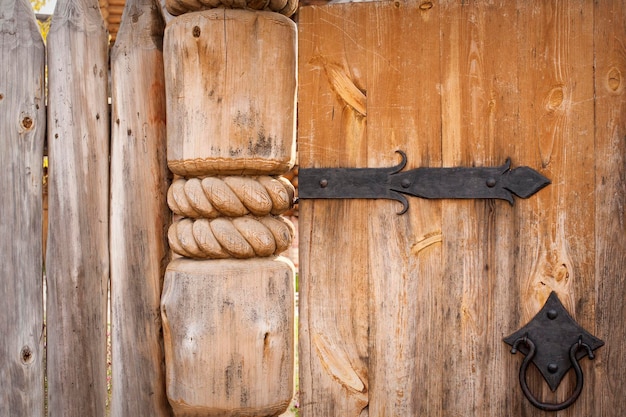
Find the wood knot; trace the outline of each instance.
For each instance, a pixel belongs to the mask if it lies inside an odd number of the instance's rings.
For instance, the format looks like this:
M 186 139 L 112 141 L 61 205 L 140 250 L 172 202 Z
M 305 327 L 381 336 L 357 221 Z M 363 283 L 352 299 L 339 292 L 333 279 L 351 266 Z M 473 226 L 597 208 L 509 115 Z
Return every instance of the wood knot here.
M 33 119 L 30 117 L 28 116 L 26 116 L 22 119 L 21 124 L 22 128 L 27 131 L 32 129 L 31 128 L 33 127 L 34 123 Z
M 419 8 L 421 9 L 419 10 L 426 11 L 432 9 L 433 5 L 433 3 L 429 1 L 428 1 L 420 4 Z
M 194 38 L 199 38 L 201 34 L 201 30 L 199 26 L 194 26 L 192 30 L 192 34 Z
M 607 79 L 609 89 L 613 91 L 613 92 L 617 92 L 620 88 L 621 84 L 621 73 L 619 69 L 614 67 L 612 68 L 611 68 L 608 74 Z
M 549 111 L 553 111 L 558 109 L 562 106 L 565 97 L 564 88 L 563 84 L 558 86 L 551 89 L 547 96 L 546 103 L 546 107 Z
M 28 364 L 32 363 L 34 359 L 34 355 L 30 347 L 26 345 L 21 349 L 20 356 L 21 362 L 24 364 Z

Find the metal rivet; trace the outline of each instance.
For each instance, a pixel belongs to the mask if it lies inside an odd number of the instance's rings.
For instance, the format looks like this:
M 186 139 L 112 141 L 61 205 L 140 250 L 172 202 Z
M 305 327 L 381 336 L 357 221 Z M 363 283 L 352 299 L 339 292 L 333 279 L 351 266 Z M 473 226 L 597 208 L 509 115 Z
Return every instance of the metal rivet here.
M 319 183 L 321 188 L 323 188 L 327 187 L 328 183 L 328 180 L 324 179 L 321 179 Z
M 496 184 L 496 179 L 494 178 L 488 178 L 486 181 L 486 185 L 491 188 L 495 186 Z
M 403 179 L 401 182 L 401 186 L 404 188 L 408 188 L 411 184 L 411 181 L 408 179 Z
M 551 320 L 553 320 L 557 318 L 558 314 L 556 310 L 552 309 L 549 309 L 547 313 L 547 317 Z
M 559 368 L 558 369 L 558 365 L 554 363 L 549 363 L 547 367 L 548 371 L 553 374 L 557 372 Z

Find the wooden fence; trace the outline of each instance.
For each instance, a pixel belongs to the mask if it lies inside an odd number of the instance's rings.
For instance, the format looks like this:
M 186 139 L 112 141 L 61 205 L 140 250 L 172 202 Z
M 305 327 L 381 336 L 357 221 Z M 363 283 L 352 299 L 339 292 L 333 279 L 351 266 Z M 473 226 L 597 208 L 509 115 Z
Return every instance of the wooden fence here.
M 534 28 L 534 10 L 524 2 L 409 2 L 311 8 L 301 14 L 301 89 L 311 101 L 302 107 L 302 152 L 305 164 L 376 166 L 400 145 L 422 149 L 423 163 L 456 165 L 460 161 L 490 161 L 494 150 L 541 163 L 541 148 L 559 149 L 558 178 L 544 197 L 516 209 L 496 209 L 496 204 L 416 203 L 412 216 L 400 217 L 381 203 L 308 202 L 303 247 L 304 284 L 300 334 L 305 417 L 494 415 L 494 410 L 515 415 L 545 416 L 524 402 L 517 387 L 515 359 L 498 345 L 504 332 L 536 313 L 537 295 L 531 285 L 503 282 L 495 271 L 531 270 L 536 286 L 570 280 L 569 267 L 583 271 L 568 302 L 607 343 L 596 362 L 585 361 L 589 389 L 580 406 L 559 416 L 620 416 L 624 407 L 624 199 L 626 31 L 623 2 L 543 2 L 544 20 Z M 285 18 L 249 18 L 236 11 L 209 14 L 197 21 L 180 19 L 175 29 L 181 36 L 168 44 L 182 56 L 192 51 L 209 77 L 164 54 L 165 16 L 157 0 L 127 0 L 117 39 L 112 47 L 96 0 L 59 0 L 45 45 L 28 0 L 0 0 L 0 160 L 5 174 L 0 177 L 0 351 L 0 416 L 166 416 L 191 414 L 187 398 L 197 399 L 205 416 L 277 415 L 292 391 L 293 327 L 292 267 L 253 259 L 241 266 L 229 258 L 208 274 L 205 261 L 184 259 L 170 268 L 168 193 L 174 188 L 165 150 L 175 136 L 182 163 L 176 168 L 192 174 L 182 188 L 207 175 L 231 175 L 235 172 L 259 176 L 279 175 L 291 163 L 292 149 L 268 134 L 234 149 L 239 133 L 263 119 L 248 101 L 249 113 L 227 121 L 206 108 L 225 101 L 234 109 L 240 104 L 234 94 L 249 90 L 284 101 L 283 114 L 272 121 L 287 134 L 294 129 L 295 55 L 295 26 Z M 194 95 L 194 86 L 225 74 L 206 57 L 234 39 L 253 52 L 261 47 L 250 34 L 271 33 L 289 47 L 263 45 L 288 64 L 271 67 L 272 82 L 282 70 L 290 88 L 265 88 L 254 77 L 241 83 L 236 76 Z M 220 164 L 248 150 L 283 154 L 271 169 L 263 158 L 249 165 L 197 169 L 195 152 L 213 153 Z M 511 26 L 525 29 L 516 46 L 535 45 L 524 68 L 515 62 L 498 63 L 511 45 L 499 36 Z M 42 254 L 42 160 L 46 137 L 49 160 L 47 246 Z M 210 118 L 230 135 L 216 135 L 224 149 L 202 149 L 193 142 Z M 231 338 L 209 356 L 206 347 L 246 320 L 253 322 L 243 343 Z M 175 334 L 172 323 L 194 312 L 214 320 Z M 562 119 L 569 87 L 581 83 L 576 96 L 586 109 Z M 541 96 L 533 84 L 549 69 L 557 72 L 558 85 Z M 563 211 L 576 221 L 568 238 L 551 238 Z M 519 248 L 520 234 L 548 254 L 538 264 L 532 254 Z M 584 52 L 582 75 L 561 74 L 562 68 L 578 68 L 578 58 L 564 54 L 571 49 Z M 515 143 L 518 133 L 540 138 L 539 152 Z M 181 231 L 180 250 L 194 257 L 202 250 Z M 245 63 L 238 54 L 229 55 L 231 65 L 261 69 L 260 55 L 249 53 L 259 62 Z M 185 73 L 179 91 L 167 90 L 167 74 Z M 393 48 L 412 49 L 416 38 L 426 39 L 410 60 Z M 574 126 L 586 142 L 573 135 L 555 145 L 553 139 Z M 259 394 L 246 385 L 251 378 L 273 386 Z M 559 258 L 571 241 L 581 261 Z M 257 360 L 261 373 L 246 375 L 242 363 Z M 111 323 L 112 368 L 107 365 L 107 325 Z M 166 125 L 166 107 L 175 102 L 181 111 Z M 553 31 L 566 34 L 567 43 L 547 43 Z M 194 219 L 194 201 L 175 214 Z M 505 87 L 520 73 L 525 91 Z M 486 219 L 488 237 L 473 223 L 462 219 Z M 207 397 L 217 398 L 229 411 L 207 407 Z M 246 298 L 246 310 L 230 309 L 236 297 Z M 476 100 L 472 92 L 484 88 L 494 95 Z M 496 238 L 509 249 L 494 257 Z M 544 117 L 555 134 L 533 124 Z M 430 145 L 414 140 L 428 128 Z M 434 250 L 429 263 L 419 261 L 428 247 Z M 489 355 L 477 350 L 478 342 L 489 342 Z M 182 8 L 202 1 L 180 0 L 174 3 Z M 294 1 L 267 1 L 292 9 Z M 245 358 L 231 364 L 230 349 Z M 479 85 L 473 76 L 485 66 Z M 455 330 L 462 336 L 449 336 L 441 329 Z M 175 381 L 176 390 L 165 390 L 169 380 Z M 357 231 L 343 233 L 342 222 Z M 214 297 L 205 309 L 204 293 Z M 232 181 L 249 184 L 243 174 Z M 236 278 L 249 281 L 228 287 Z M 174 374 L 179 364 L 188 374 Z M 413 68 L 423 69 L 416 82 Z M 397 255 L 384 256 L 391 245 Z M 255 414 L 249 403 L 259 400 Z M 393 130 L 411 128 L 411 135 Z M 394 70 L 388 78 L 380 68 Z M 595 220 L 582 219 L 589 210 Z M 107 381 L 114 380 L 109 398 Z
M 104 416 L 107 409 L 107 308 L 110 275 L 115 277 L 111 292 L 113 347 L 113 370 L 112 415 L 172 415 L 165 394 L 161 327 L 159 307 L 164 266 L 168 256 L 165 232 L 170 216 L 165 199 L 169 178 L 165 158 L 165 115 L 162 46 L 164 22 L 157 2 L 129 0 L 127 15 L 112 50 L 109 70 L 109 37 L 96 1 L 59 0 L 45 47 L 28 0 L 3 0 L 0 4 L 0 47 L 2 59 L 0 82 L 1 134 L 0 157 L 7 172 L 0 183 L 2 199 L 1 249 L 3 265 L 0 298 L 7 308 L 0 321 L 3 336 L 0 341 L 0 416 L 42 416 L 46 410 L 50 416 Z M 49 159 L 49 234 L 45 267 L 42 258 L 42 160 L 46 130 Z M 42 269 L 46 273 L 47 293 L 44 319 Z M 46 113 L 44 59 L 47 48 L 47 115 Z
M 174 412 L 166 394 L 165 354 L 176 334 L 164 341 L 163 331 L 173 334 L 179 328 L 162 328 L 161 300 L 165 270 L 171 258 L 167 238 L 172 216 L 167 199 L 172 177 L 166 156 L 166 97 L 163 44 L 165 20 L 172 17 L 154 0 L 128 0 L 113 47 L 96 0 L 58 0 L 45 46 L 28 0 L 1 0 L 0 5 L 0 159 L 7 172 L 0 181 L 1 208 L 0 245 L 3 266 L 0 278 L 0 299 L 7 311 L 0 318 L 0 416 L 44 416 L 171 416 Z M 236 402 L 248 410 L 265 408 L 267 416 L 285 408 L 293 396 L 293 265 L 272 258 L 254 263 L 228 263 L 256 275 L 266 267 L 262 280 L 255 280 L 259 292 L 282 281 L 274 297 L 281 297 L 286 310 L 276 310 L 274 299 L 267 299 L 266 310 L 283 330 L 269 327 L 261 333 L 251 327 L 248 336 L 265 344 L 259 363 L 257 383 L 265 371 L 281 373 L 275 391 L 243 392 Z M 285 119 L 275 119 L 285 132 L 285 143 L 276 143 L 286 159 L 265 175 L 278 175 L 293 166 L 295 130 L 295 23 L 280 14 L 236 10 L 233 21 L 247 32 L 237 38 L 256 50 L 256 39 L 247 35 L 261 19 L 269 30 L 287 34 L 273 37 L 289 47 L 268 47 L 285 55 L 287 78 Z M 288 238 L 279 248 L 285 250 L 292 238 L 288 225 L 277 219 L 276 196 L 287 197 L 280 210 L 291 208 L 294 194 L 288 181 L 280 183 L 264 218 L 242 218 L 243 223 L 252 221 L 271 238 L 276 229 Z M 42 161 L 46 139 L 48 152 L 47 213 L 47 241 L 42 254 Z M 222 32 L 223 13 L 215 13 L 201 29 Z M 196 44 L 201 33 L 186 31 L 183 21 L 181 35 Z M 176 317 L 176 309 L 168 305 L 171 321 L 188 319 L 185 312 Z M 111 364 L 107 364 L 107 335 L 109 323 L 111 335 Z M 185 412 L 189 405 L 185 396 L 172 400 Z M 249 377 L 235 376 L 239 388 L 246 391 Z M 175 288 L 180 276 L 170 286 L 170 299 L 184 294 Z M 260 180 L 274 189 L 279 182 L 268 176 Z M 257 157 L 259 168 L 250 172 L 261 175 L 267 164 Z M 205 379 L 211 376 L 196 363 L 191 364 Z M 245 96 L 259 78 L 239 89 Z M 175 387 L 192 394 L 194 381 L 190 389 L 182 383 Z M 222 173 L 205 169 L 195 173 L 205 175 Z M 233 375 L 225 385 L 226 397 L 233 381 Z M 225 276 L 213 274 L 218 287 Z M 231 325 L 236 329 L 241 320 L 235 315 Z M 239 98 L 225 90 L 226 100 Z M 244 145 L 257 152 L 246 136 Z M 205 304 L 203 292 L 193 290 Z M 251 347 L 246 360 L 257 354 Z M 233 179 L 248 184 L 246 176 Z M 224 349 L 223 359 L 229 360 L 229 351 Z M 289 1 L 291 14 L 297 3 Z M 180 137 L 187 142 L 198 138 Z

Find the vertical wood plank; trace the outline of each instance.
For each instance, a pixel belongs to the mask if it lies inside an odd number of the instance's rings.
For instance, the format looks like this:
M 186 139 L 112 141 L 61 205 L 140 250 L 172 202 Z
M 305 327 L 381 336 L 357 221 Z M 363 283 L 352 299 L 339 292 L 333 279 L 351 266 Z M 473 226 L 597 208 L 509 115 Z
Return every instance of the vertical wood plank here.
M 594 39 L 596 64 L 595 79 L 595 175 L 595 186 L 596 206 L 595 229 L 596 261 L 595 268 L 596 292 L 596 334 L 605 340 L 605 347 L 598 352 L 595 365 L 597 377 L 593 395 L 596 402 L 596 416 L 607 417 L 621 414 L 626 407 L 626 369 L 623 365 L 626 361 L 626 349 L 623 344 L 626 339 L 626 303 L 626 221 L 626 79 L 626 9 L 623 2 L 596 2 L 594 12 Z
M 369 280 L 366 243 L 360 240 L 369 226 L 367 203 L 362 201 L 301 201 L 299 222 L 300 234 L 300 313 L 299 346 L 301 410 L 303 416 L 338 416 L 355 417 L 367 415 L 368 393 L 368 318 Z M 313 6 L 301 8 L 299 18 L 299 162 L 301 167 L 363 166 L 367 163 L 366 132 L 366 103 L 367 77 L 362 41 L 366 35 L 366 8 L 349 5 L 334 5 L 322 8 Z
M 502 201 L 450 201 L 443 201 L 443 236 L 444 244 L 441 304 L 446 313 L 442 325 L 447 335 L 440 341 L 446 355 L 444 367 L 447 373 L 442 404 L 444 415 L 512 415 L 520 404 L 515 364 L 508 362 L 509 353 L 501 341 L 507 330 L 516 327 L 515 308 L 519 303 L 519 296 L 511 282 L 515 278 L 514 271 L 516 243 L 514 232 L 515 218 L 514 209 Z M 518 134 L 519 115 L 516 110 L 519 106 L 516 43 L 515 35 L 503 36 L 506 31 L 518 31 L 516 4 L 509 2 L 476 2 L 471 4 L 445 3 L 439 10 L 441 17 L 442 149 L 444 166 L 501 166 L 510 155 L 516 165 L 523 164 L 511 152 Z
M 552 180 L 552 184 L 528 202 L 526 211 L 519 205 L 516 214 L 519 221 L 520 250 L 517 261 L 516 278 L 520 293 L 520 325 L 524 324 L 540 310 L 551 291 L 555 291 L 571 314 L 582 326 L 593 331 L 595 312 L 594 291 L 595 287 L 594 162 L 593 10 L 591 2 L 579 1 L 561 2 L 553 1 L 543 3 L 531 13 L 525 3 L 518 3 L 521 18 L 519 43 L 520 103 L 520 136 L 523 140 L 515 153 L 521 161 L 541 168 L 541 172 Z M 561 402 L 569 396 L 574 385 L 574 378 L 566 377 L 556 393 L 552 393 L 537 372 L 529 377 L 531 389 L 537 397 L 547 402 Z M 557 414 L 564 416 L 593 415 L 596 409 L 591 391 L 585 391 L 573 407 Z M 591 361 L 585 360 L 581 362 L 588 386 L 593 386 L 594 382 Z M 525 399 L 521 410 L 536 410 Z
M 448 335 L 441 332 L 442 312 L 437 305 L 444 290 L 440 284 L 441 269 L 441 202 L 410 198 L 410 209 L 402 216 L 395 214 L 402 208 L 398 203 L 387 201 L 368 201 L 369 233 L 361 235 L 360 242 L 368 245 L 369 281 L 370 288 L 369 313 L 369 416 L 442 415 L 440 403 L 445 377 L 432 369 L 441 369 L 443 362 L 439 341 Z M 367 114 L 367 167 L 392 166 L 398 162 L 397 150 L 406 151 L 408 161 L 406 169 L 441 165 L 441 126 L 440 122 L 441 100 L 439 92 L 440 68 L 439 58 L 440 46 L 438 5 L 423 5 L 419 2 L 370 3 L 367 8 L 367 37 L 364 53 L 367 57 Z
M 106 334 L 107 286 L 109 274 L 108 228 L 109 177 L 108 173 L 109 145 L 109 122 L 107 96 L 108 62 L 108 37 L 96 0 L 61 0 L 57 3 L 48 39 L 49 104 L 48 108 L 49 168 L 49 238 L 46 260 L 47 283 L 48 381 L 49 415 L 70 417 L 104 416 L 107 392 L 106 381 Z
M 0 318 L 0 381 L 0 416 L 39 416 L 43 415 L 44 393 L 43 344 L 42 211 L 42 164 L 45 129 L 44 72 L 44 44 L 38 30 L 30 3 L 25 0 L 1 0 L 0 5 L 0 121 L 0 164 L 4 171 L 0 179 L 0 300 L 4 310 Z
M 165 126 L 165 96 L 162 40 L 165 26 L 157 3 L 151 0 L 129 0 L 126 4 L 123 19 L 111 57 L 112 95 L 111 192 L 110 217 L 112 370 L 112 386 L 111 415 L 115 417 L 132 416 L 171 416 L 171 410 L 166 397 L 162 327 L 160 311 L 160 298 L 166 264 L 169 258 L 166 231 L 171 219 L 166 199 L 169 182 L 166 155 Z

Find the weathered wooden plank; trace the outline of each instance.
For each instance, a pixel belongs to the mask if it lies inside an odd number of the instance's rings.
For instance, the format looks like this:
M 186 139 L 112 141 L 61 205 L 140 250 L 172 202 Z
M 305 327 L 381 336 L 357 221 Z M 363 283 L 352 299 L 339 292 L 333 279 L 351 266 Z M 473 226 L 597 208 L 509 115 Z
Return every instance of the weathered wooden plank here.
M 439 325 L 443 320 L 443 312 L 437 305 L 445 288 L 440 285 L 442 245 L 441 201 L 411 199 L 408 213 L 398 217 L 399 204 L 387 201 L 369 202 L 365 215 L 369 222 L 367 233 L 354 240 L 368 246 L 369 280 L 369 416 L 386 416 L 441 415 L 440 401 L 445 383 L 445 375 L 432 369 L 442 369 L 444 356 L 440 349 L 440 341 L 448 336 Z M 362 47 L 367 58 L 367 166 L 394 166 L 398 161 L 397 149 L 405 151 L 408 159 L 407 170 L 423 166 L 437 167 L 441 165 L 441 98 L 438 84 L 440 79 L 440 44 L 438 8 L 416 2 L 370 3 L 367 8 L 367 36 Z
M 464 6 L 448 4 L 442 11 L 442 44 L 444 99 L 444 165 L 499 164 L 510 155 L 516 165 L 529 165 L 539 168 L 549 177 L 558 172 L 557 188 L 550 188 L 527 201 L 519 201 L 513 209 L 491 202 L 449 202 L 444 203 L 445 286 L 457 295 L 448 301 L 453 312 L 447 322 L 456 338 L 447 340 L 445 351 L 460 353 L 448 359 L 446 369 L 454 369 L 444 403 L 448 412 L 453 414 L 473 410 L 475 415 L 514 414 L 520 405 L 520 392 L 514 381 L 519 359 L 512 361 L 498 343 L 501 336 L 523 324 L 537 312 L 552 288 L 571 299 L 585 298 L 576 288 L 590 286 L 593 245 L 588 244 L 593 225 L 578 224 L 593 205 L 589 168 L 593 166 L 589 148 L 593 146 L 589 136 L 592 96 L 590 80 L 593 49 L 590 43 L 589 8 L 576 3 L 553 10 L 549 4 L 535 17 L 527 5 L 501 2 L 496 4 L 478 3 Z M 549 103 L 544 94 L 565 86 L 570 95 L 556 104 L 557 117 L 552 109 L 536 106 L 538 102 Z M 560 87 L 555 87 L 542 75 L 554 69 Z M 542 144 L 553 154 L 544 165 L 540 155 Z M 544 385 L 532 374 L 533 387 L 540 394 Z M 577 278 L 569 283 L 569 273 L 561 268 L 576 270 Z M 540 59 L 530 55 L 532 50 L 548 51 Z M 507 37 L 499 36 L 507 27 L 516 29 Z M 579 315 L 591 317 L 594 309 L 589 307 Z M 516 307 L 520 305 L 524 312 L 519 320 Z M 572 387 L 560 390 L 561 399 Z M 522 408 L 533 408 L 523 399 Z
M 162 40 L 165 26 L 157 3 L 151 0 L 129 0 L 126 4 L 123 21 L 111 54 L 112 100 L 111 159 L 111 201 L 110 210 L 112 381 L 111 415 L 119 417 L 128 416 L 171 416 L 171 411 L 165 392 L 165 378 L 160 301 L 162 285 L 166 264 L 169 258 L 166 233 L 171 215 L 166 202 L 167 189 L 169 185 L 166 157 L 165 128 L 165 97 Z
M 526 211 L 520 204 L 517 213 L 520 250 L 517 256 L 515 278 L 519 287 L 519 326 L 523 325 L 538 312 L 552 290 L 556 291 L 565 306 L 581 325 L 593 332 L 595 312 L 594 290 L 595 286 L 594 189 L 593 64 L 594 60 L 593 29 L 593 6 L 589 1 L 545 2 L 532 13 L 523 2 L 518 5 L 520 13 L 518 45 L 519 54 L 520 134 L 521 141 L 515 151 L 521 161 L 539 167 L 545 176 L 552 179 L 552 184 L 528 202 Z M 569 396 L 574 384 L 574 378 L 565 379 L 556 393 L 552 393 L 539 375 L 534 372 L 529 378 L 531 389 L 536 396 L 546 402 L 560 402 Z M 565 416 L 593 415 L 597 409 L 590 388 L 582 394 L 575 406 L 560 413 Z M 594 365 L 587 359 L 581 363 L 589 388 L 594 384 Z M 535 408 L 524 399 L 521 409 L 529 413 Z
M 43 335 L 42 218 L 42 161 L 45 130 L 44 71 L 45 58 L 43 41 L 37 27 L 30 3 L 25 0 L 1 0 L 0 5 L 0 121 L 0 164 L 4 171 L 0 178 L 0 279 L 0 302 L 4 308 L 0 318 L 0 384 L 3 388 L 0 393 L 0 415 L 13 416 L 42 416 L 44 400 Z
M 443 201 L 443 263 L 441 307 L 446 313 L 442 325 L 446 334 L 439 342 L 445 355 L 444 366 L 446 373 L 444 394 L 441 399 L 442 415 L 514 415 L 519 402 L 515 367 L 507 368 L 508 351 L 501 341 L 505 329 L 517 325 L 513 318 L 518 300 L 515 286 L 510 285 L 514 260 L 511 256 L 515 246 L 513 209 L 504 201 Z M 509 155 L 517 134 L 518 118 L 515 110 L 518 106 L 517 84 L 518 80 L 515 40 L 501 34 L 508 30 L 517 30 L 517 15 L 514 2 L 478 2 L 470 4 L 447 3 L 440 6 L 441 25 L 442 145 L 443 166 L 501 166 Z
M 596 321 L 595 330 L 597 335 L 605 340 L 606 345 L 598 353 L 594 369 L 597 373 L 593 395 L 598 417 L 619 416 L 626 407 L 626 366 L 626 349 L 623 344 L 626 339 L 626 302 L 626 208 L 626 78 L 626 8 L 623 2 L 596 2 L 594 12 L 595 78 L 595 194 L 596 198 L 595 213 L 595 245 Z
M 60 0 L 57 4 L 48 39 L 49 104 L 48 108 L 49 168 L 49 238 L 46 260 L 46 269 L 48 281 L 47 314 L 48 349 L 47 354 L 49 413 L 55 416 L 104 416 L 107 392 L 106 381 L 106 331 L 107 287 L 109 275 L 108 226 L 109 178 L 108 172 L 109 146 L 109 122 L 107 97 L 108 61 L 108 36 L 95 0 Z
M 367 261 L 368 245 L 355 243 L 369 228 L 368 203 L 361 201 L 304 201 L 300 202 L 299 226 L 300 230 L 300 312 L 299 347 L 301 411 L 303 416 L 338 416 L 355 417 L 367 415 L 368 391 L 369 266 Z M 361 42 L 366 36 L 366 9 L 349 5 L 336 5 L 322 8 L 313 6 L 302 8 L 299 15 L 299 137 L 299 162 L 301 167 L 364 167 L 367 163 L 365 92 L 367 87 L 366 56 L 361 53 Z

